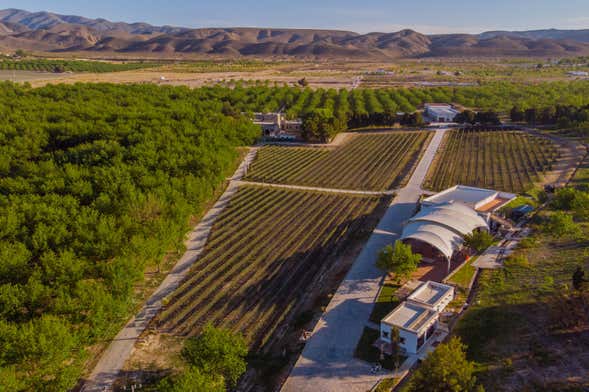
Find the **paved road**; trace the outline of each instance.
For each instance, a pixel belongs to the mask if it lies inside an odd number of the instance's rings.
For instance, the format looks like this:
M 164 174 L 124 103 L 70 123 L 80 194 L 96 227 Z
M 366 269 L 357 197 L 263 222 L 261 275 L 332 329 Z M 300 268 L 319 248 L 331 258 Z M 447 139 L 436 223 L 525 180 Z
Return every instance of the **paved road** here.
M 202 251 L 210 232 L 212 225 L 219 214 L 225 207 L 239 186 L 239 182 L 244 175 L 248 166 L 255 157 L 258 148 L 252 148 L 236 171 L 224 193 L 188 236 L 186 243 L 186 251 L 158 288 L 147 301 L 138 314 L 129 321 L 114 339 L 102 355 L 89 377 L 85 380 L 82 391 L 86 392 L 95 391 L 109 391 L 131 353 L 138 338 L 161 308 L 163 299 L 175 290 L 186 275 L 192 265 Z
M 308 186 L 302 186 L 286 184 L 266 183 L 250 181 L 242 181 L 244 180 L 238 182 L 239 185 L 254 185 L 259 186 L 279 188 L 297 190 L 312 191 L 334 193 L 352 194 L 363 195 L 374 195 L 378 196 L 385 195 L 392 195 L 396 193 L 396 190 L 380 191 L 372 191 L 352 190 L 333 188 L 312 187 Z
M 281 391 L 288 392 L 320 391 L 325 392 L 356 391 L 365 392 L 374 386 L 383 375 L 374 375 L 370 373 L 370 365 L 353 357 L 354 350 L 371 313 L 379 288 L 383 273 L 375 267 L 376 256 L 379 250 L 396 240 L 401 234 L 403 223 L 414 214 L 419 197 L 422 192 L 421 186 L 447 129 L 438 129 L 406 186 L 399 191 L 338 289 L 317 325 Z

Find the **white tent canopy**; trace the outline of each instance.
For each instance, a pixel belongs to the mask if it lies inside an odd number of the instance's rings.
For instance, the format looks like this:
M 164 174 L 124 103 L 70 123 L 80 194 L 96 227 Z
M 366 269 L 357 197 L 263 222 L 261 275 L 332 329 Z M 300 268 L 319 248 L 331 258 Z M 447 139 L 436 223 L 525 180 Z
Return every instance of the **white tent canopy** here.
M 449 260 L 455 251 L 462 245 L 464 235 L 468 234 L 477 229 L 482 228 L 488 230 L 488 225 L 485 220 L 473 209 L 461 203 L 455 202 L 449 202 L 431 206 L 426 206 L 416 215 L 412 218 L 404 228 L 401 238 L 401 240 L 410 239 L 418 240 L 428 244 L 436 248 Z

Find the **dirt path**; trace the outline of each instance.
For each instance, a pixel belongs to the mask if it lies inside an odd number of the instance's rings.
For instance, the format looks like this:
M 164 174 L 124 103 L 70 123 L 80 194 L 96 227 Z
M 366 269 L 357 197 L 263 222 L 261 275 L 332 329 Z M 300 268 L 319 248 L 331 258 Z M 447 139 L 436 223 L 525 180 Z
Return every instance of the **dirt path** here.
M 447 129 L 438 129 L 433 137 L 406 186 L 399 191 L 330 302 L 325 312 L 315 327 L 303 351 L 282 388 L 283 392 L 330 391 L 366 392 L 374 386 L 385 374 L 372 374 L 370 364 L 354 358 L 354 352 L 373 307 L 374 301 L 378 293 L 382 273 L 375 265 L 377 253 L 382 247 L 395 241 L 401 234 L 403 223 L 413 215 L 422 191 L 421 186 Z
M 326 188 L 318 187 L 302 186 L 285 184 L 267 183 L 247 181 L 237 181 L 237 185 L 250 185 L 268 187 L 288 189 L 297 190 L 309 191 L 322 192 L 332 193 L 351 194 L 372 196 L 376 196 L 391 195 L 395 194 L 397 190 L 377 191 L 369 191 L 353 190 L 334 188 Z
M 123 328 L 106 349 L 88 378 L 84 380 L 83 392 L 100 392 L 110 390 L 117 377 L 131 354 L 138 339 L 153 318 L 161 309 L 163 299 L 174 291 L 185 277 L 194 262 L 203 250 L 211 229 L 216 219 L 228 203 L 239 187 L 239 182 L 256 155 L 258 148 L 254 146 L 248 153 L 230 180 L 228 187 L 219 199 L 188 236 L 185 253 L 176 264 L 157 289 L 146 302 L 141 310 Z
M 558 186 L 564 186 L 573 175 L 576 169 L 582 162 L 587 152 L 586 148 L 581 144 L 575 141 L 554 135 L 542 133 L 534 129 L 528 128 L 523 128 L 524 131 L 535 136 L 547 138 L 558 144 L 561 155 L 551 171 L 545 173 L 543 180 L 540 184 L 542 186 L 548 184 L 554 184 Z

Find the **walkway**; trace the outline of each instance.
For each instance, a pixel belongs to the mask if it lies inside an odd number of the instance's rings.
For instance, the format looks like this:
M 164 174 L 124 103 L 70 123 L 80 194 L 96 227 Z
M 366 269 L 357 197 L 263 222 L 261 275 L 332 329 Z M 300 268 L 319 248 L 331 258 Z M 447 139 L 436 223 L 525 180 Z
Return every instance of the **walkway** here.
M 224 193 L 188 236 L 185 253 L 176 264 L 157 289 L 146 302 L 140 312 L 127 323 L 104 352 L 89 377 L 85 380 L 82 391 L 86 392 L 95 391 L 105 391 L 110 390 L 119 373 L 130 356 L 137 340 L 147 327 L 149 323 L 159 311 L 162 305 L 162 300 L 176 289 L 202 251 L 216 218 L 226 206 L 233 195 L 237 190 L 241 179 L 257 153 L 257 148 L 253 147 L 246 156 L 230 181 L 228 186 Z
M 370 373 L 371 365 L 353 357 L 354 351 L 372 310 L 374 301 L 378 293 L 382 272 L 376 268 L 375 263 L 377 252 L 388 244 L 394 242 L 400 235 L 403 223 L 414 214 L 422 190 L 421 186 L 447 129 L 438 129 L 406 186 L 399 191 L 335 294 L 322 317 L 317 324 L 303 351 L 282 388 L 284 392 L 313 391 L 331 391 L 364 392 L 371 389 L 385 374 L 375 375 Z
M 292 185 L 286 184 L 268 183 L 248 181 L 242 181 L 238 181 L 238 185 L 249 185 L 269 187 L 288 189 L 294 190 L 313 191 L 317 192 L 338 193 L 346 194 L 369 195 L 379 196 L 386 195 L 391 195 L 395 194 L 398 190 L 376 191 L 372 191 L 352 190 L 333 188 L 328 188 L 305 186 Z

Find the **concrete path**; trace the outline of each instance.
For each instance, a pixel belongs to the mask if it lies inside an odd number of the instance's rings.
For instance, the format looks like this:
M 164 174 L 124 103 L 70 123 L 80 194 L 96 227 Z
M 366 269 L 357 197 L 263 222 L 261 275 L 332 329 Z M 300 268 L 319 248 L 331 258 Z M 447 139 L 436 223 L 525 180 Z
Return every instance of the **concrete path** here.
M 245 181 L 243 180 L 238 182 L 240 186 L 241 185 L 251 185 L 296 190 L 311 191 L 333 193 L 351 194 L 364 195 L 373 195 L 378 196 L 387 195 L 391 195 L 395 194 L 398 190 L 376 191 L 371 191 L 353 190 L 333 188 L 327 188 L 306 186 L 302 186 L 285 184 L 268 183 L 249 181 Z
M 509 232 L 506 236 L 498 245 L 494 245 L 489 248 L 473 262 L 472 267 L 484 269 L 498 269 L 503 267 L 503 263 L 506 257 L 507 257 L 517 248 L 519 241 L 529 235 L 530 231 L 528 228 L 521 230 L 516 230 Z
M 186 251 L 157 289 L 146 302 L 140 312 L 127 323 L 106 349 L 88 378 L 84 382 L 82 390 L 86 392 L 95 391 L 109 391 L 133 350 L 135 344 L 140 335 L 144 332 L 149 323 L 161 308 L 163 299 L 174 291 L 186 275 L 195 261 L 203 250 L 213 224 L 219 214 L 226 206 L 239 187 L 239 182 L 256 155 L 258 149 L 253 147 L 237 169 L 224 193 L 188 236 L 186 243 Z
M 303 351 L 282 388 L 284 392 L 314 391 L 331 392 L 329 391 L 364 392 L 371 389 L 386 373 L 372 374 L 370 364 L 353 358 L 354 351 L 372 310 L 382 276 L 382 272 L 376 268 L 375 262 L 378 251 L 388 244 L 392 243 L 400 236 L 403 224 L 414 214 L 422 190 L 421 186 L 447 129 L 438 129 L 405 188 L 400 189 L 332 299 L 325 312 L 317 324 Z

